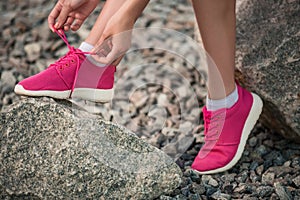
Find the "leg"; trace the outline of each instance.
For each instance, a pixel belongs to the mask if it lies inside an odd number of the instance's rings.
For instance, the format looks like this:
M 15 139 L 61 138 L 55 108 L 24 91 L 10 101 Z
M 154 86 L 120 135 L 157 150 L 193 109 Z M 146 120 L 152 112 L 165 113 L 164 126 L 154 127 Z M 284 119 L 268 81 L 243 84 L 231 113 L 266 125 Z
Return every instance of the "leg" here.
M 217 66 L 212 66 L 208 62 L 208 86 L 209 96 L 208 101 L 203 109 L 205 142 L 194 161 L 191 167 L 201 174 L 209 174 L 223 172 L 233 167 L 241 157 L 244 150 L 247 139 L 261 112 L 262 108 L 262 102 L 258 96 L 247 91 L 239 86 L 235 86 L 234 78 L 235 54 L 235 0 L 193 0 L 193 4 L 202 38 L 205 49 L 212 58 Z M 220 77 L 218 76 L 220 71 Z
M 86 42 L 94 46 L 100 38 L 109 19 L 116 13 L 126 0 L 107 0 L 104 6 L 93 27 L 85 41 Z
M 234 74 L 235 58 L 235 0 L 193 0 L 193 5 L 201 35 L 202 39 L 205 49 L 212 58 L 216 65 L 218 70 L 220 73 L 223 80 L 222 84 L 224 85 L 225 89 L 225 94 L 226 96 L 232 92 L 235 88 Z M 209 97 L 212 99 L 219 99 L 224 98 L 224 91 L 220 92 L 220 88 L 224 89 L 218 84 L 216 84 L 216 79 L 221 79 L 213 73 L 214 69 L 208 69 L 208 78 L 209 76 L 208 85 Z

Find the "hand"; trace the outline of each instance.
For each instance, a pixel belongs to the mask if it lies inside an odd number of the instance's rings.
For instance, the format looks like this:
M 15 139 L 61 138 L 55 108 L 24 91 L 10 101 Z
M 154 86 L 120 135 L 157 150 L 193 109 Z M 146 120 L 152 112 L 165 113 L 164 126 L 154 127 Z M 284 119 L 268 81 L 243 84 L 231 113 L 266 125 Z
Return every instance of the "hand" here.
M 68 31 L 71 27 L 71 30 L 75 31 L 79 29 L 85 20 L 96 7 L 98 4 L 99 0 L 59 0 L 55 6 L 52 10 L 48 17 L 48 23 L 49 27 L 53 32 L 55 27 L 55 29 L 58 29 L 62 28 L 66 31 Z
M 121 12 L 117 12 L 114 16 L 113 15 L 106 25 L 102 35 L 92 51 L 94 53 L 93 58 L 99 62 L 108 65 L 112 64 L 113 65 L 118 65 L 124 55 L 131 45 L 132 28 L 133 28 L 135 20 L 128 17 Z

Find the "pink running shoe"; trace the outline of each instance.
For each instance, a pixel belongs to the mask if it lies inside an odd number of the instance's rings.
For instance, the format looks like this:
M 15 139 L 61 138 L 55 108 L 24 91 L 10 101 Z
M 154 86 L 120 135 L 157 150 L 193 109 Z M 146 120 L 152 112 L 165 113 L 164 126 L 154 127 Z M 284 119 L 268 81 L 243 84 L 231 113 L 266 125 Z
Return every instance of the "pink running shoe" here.
M 247 91 L 238 85 L 238 90 L 239 98 L 235 105 L 228 109 L 222 109 L 211 112 L 205 106 L 203 109 L 205 132 L 204 130 L 205 138 L 205 143 L 195 159 L 191 167 L 201 174 L 211 174 L 225 171 L 233 167 L 240 159 L 244 150 L 246 142 L 250 133 L 259 117 L 260 113 L 261 113 L 263 104 L 261 99 L 257 95 Z
M 52 64 L 45 70 L 35 75 L 20 81 L 15 87 L 14 92 L 20 95 L 33 96 L 46 96 L 61 99 L 66 99 L 74 97 L 97 102 L 107 102 L 111 100 L 113 96 L 114 73 L 117 67 L 113 66 L 109 66 L 99 67 L 95 65 L 91 59 L 87 59 L 86 54 L 91 54 L 88 52 L 84 52 L 71 46 L 68 42 L 66 36 L 62 30 L 57 30 L 56 33 L 62 38 L 69 48 L 69 52 L 63 57 L 58 60 L 53 64 Z

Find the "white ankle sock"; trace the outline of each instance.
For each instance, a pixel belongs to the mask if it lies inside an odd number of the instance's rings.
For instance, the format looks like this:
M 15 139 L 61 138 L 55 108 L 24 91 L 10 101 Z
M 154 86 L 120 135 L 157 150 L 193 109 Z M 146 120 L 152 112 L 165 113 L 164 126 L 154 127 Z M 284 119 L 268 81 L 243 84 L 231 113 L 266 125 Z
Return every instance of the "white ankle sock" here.
M 207 95 L 206 102 L 207 110 L 211 111 L 215 111 L 222 108 L 230 108 L 237 102 L 239 97 L 238 94 L 237 86 L 235 86 L 235 90 L 230 94 L 223 99 L 215 100 L 209 99 Z
M 79 47 L 80 50 L 84 52 L 90 52 L 94 47 L 94 46 L 86 42 L 82 42 Z
M 79 47 L 80 50 L 84 52 L 90 52 L 94 47 L 94 46 L 86 42 L 82 42 L 80 46 Z M 97 62 L 96 60 L 91 57 L 92 56 L 88 54 L 87 56 L 86 54 L 88 60 L 90 61 L 94 64 L 99 67 L 102 67 L 107 66 L 105 64 Z

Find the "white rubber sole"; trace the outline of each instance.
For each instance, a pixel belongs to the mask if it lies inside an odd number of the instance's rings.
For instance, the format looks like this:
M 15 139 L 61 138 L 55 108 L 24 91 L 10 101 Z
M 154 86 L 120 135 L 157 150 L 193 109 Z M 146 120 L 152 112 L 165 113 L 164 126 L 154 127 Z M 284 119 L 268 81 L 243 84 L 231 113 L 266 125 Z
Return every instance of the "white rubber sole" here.
M 113 97 L 114 91 L 114 89 L 101 89 L 81 88 L 75 88 L 71 96 L 71 98 L 78 98 L 89 101 L 105 103 L 111 101 Z M 54 98 L 59 99 L 69 99 L 71 92 L 71 90 L 59 91 L 43 90 L 35 91 L 31 90 L 27 90 L 21 85 L 17 84 L 14 89 L 14 93 L 21 95 L 38 97 L 45 96 Z
M 114 89 L 100 89 L 82 88 L 75 88 L 71 96 L 73 98 L 78 98 L 95 102 L 99 102 L 104 103 L 111 101 L 113 97 L 114 93 Z
M 257 94 L 251 93 L 253 97 L 253 104 L 250 111 L 245 123 L 239 145 L 236 153 L 232 160 L 226 165 L 224 167 L 212 170 L 207 171 L 203 171 L 203 172 L 195 170 L 198 173 L 202 175 L 209 174 L 213 174 L 223 172 L 228 170 L 238 163 L 242 155 L 248 138 L 261 113 L 262 111 L 263 103 L 261 99 Z

